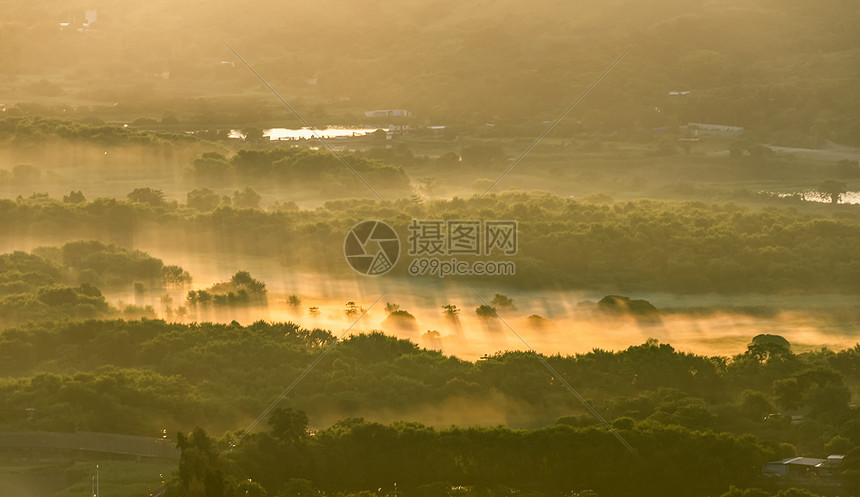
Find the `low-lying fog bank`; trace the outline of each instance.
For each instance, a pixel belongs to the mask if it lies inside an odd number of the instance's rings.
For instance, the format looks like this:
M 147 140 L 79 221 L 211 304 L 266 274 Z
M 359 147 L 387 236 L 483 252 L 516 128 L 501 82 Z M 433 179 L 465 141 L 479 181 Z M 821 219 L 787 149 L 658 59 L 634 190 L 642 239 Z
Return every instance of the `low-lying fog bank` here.
M 492 303 L 497 293 L 512 299 L 512 306 L 496 306 L 499 316 L 529 345 L 543 354 L 575 354 L 596 348 L 618 350 L 655 338 L 680 350 L 710 355 L 731 355 L 743 352 L 751 337 L 761 333 L 777 333 L 787 338 L 797 350 L 822 347 L 843 348 L 857 344 L 860 318 L 854 311 L 849 297 L 832 295 L 815 296 L 634 294 L 631 298 L 648 300 L 660 313 L 646 316 L 600 312 L 597 303 L 605 293 L 563 290 L 519 290 L 506 285 L 503 278 L 490 282 L 477 283 L 451 278 L 338 278 L 312 272 L 296 273 L 268 259 L 234 261 L 213 255 L 191 257 L 180 254 L 161 255 L 189 270 L 195 279 L 190 288 L 174 290 L 167 306 L 158 294 L 143 297 L 163 319 L 185 322 L 204 321 L 251 323 L 258 320 L 294 322 L 308 328 L 323 328 L 339 334 L 355 323 L 348 333 L 360 333 L 378 330 L 470 360 L 499 351 L 527 348 L 506 325 L 494 317 L 479 317 L 475 311 L 485 302 Z M 266 283 L 268 291 L 266 304 L 225 308 L 186 305 L 186 290 L 206 288 L 241 269 Z M 107 297 L 133 303 L 131 293 Z M 401 312 L 389 319 L 392 309 L 388 304 L 395 304 Z M 359 319 L 362 309 L 369 311 Z

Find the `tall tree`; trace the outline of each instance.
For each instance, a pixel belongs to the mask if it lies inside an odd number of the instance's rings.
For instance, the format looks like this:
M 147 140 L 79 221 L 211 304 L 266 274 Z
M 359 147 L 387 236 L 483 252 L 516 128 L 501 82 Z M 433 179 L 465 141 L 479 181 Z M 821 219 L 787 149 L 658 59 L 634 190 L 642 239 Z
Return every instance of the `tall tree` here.
M 179 477 L 178 484 L 168 490 L 167 495 L 171 497 L 225 497 L 225 483 L 219 463 L 219 456 L 210 439 L 204 430 L 198 426 L 189 436 L 180 433 L 177 437 L 177 444 L 181 451 L 179 466 Z

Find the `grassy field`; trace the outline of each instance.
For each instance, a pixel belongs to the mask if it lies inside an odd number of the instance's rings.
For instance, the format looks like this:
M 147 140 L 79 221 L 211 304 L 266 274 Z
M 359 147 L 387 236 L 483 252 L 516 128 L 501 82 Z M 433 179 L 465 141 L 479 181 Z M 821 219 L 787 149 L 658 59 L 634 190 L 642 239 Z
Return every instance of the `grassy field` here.
M 176 468 L 176 462 L 110 460 L 106 458 L 47 455 L 32 456 L 24 460 L 17 455 L 5 454 L 0 459 L 0 491 L 3 495 L 19 497 L 77 497 L 91 494 L 94 476 L 98 464 L 100 495 L 115 497 L 139 497 L 153 494 L 161 488 L 161 481 L 167 478 Z

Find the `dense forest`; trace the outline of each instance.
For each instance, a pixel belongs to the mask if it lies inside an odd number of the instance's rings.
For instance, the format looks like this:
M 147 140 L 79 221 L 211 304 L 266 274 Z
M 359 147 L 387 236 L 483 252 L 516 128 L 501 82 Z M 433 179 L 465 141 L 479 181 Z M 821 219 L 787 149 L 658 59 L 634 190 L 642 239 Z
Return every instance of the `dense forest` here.
M 860 346 L 858 342 L 860 279 L 860 9 L 846 0 L 633 0 L 579 1 L 453 0 L 175 3 L 104 0 L 88 5 L 52 0 L 31 3 L 0 0 L 0 321 L 0 446 L 23 432 L 90 432 L 147 437 L 179 447 L 181 459 L 152 461 L 117 453 L 102 471 L 104 495 L 182 497 L 804 497 L 860 495 Z M 98 494 L 98 467 L 108 455 L 1 446 L 0 492 L 30 497 Z M 514 227 L 502 248 L 492 223 Z M 457 261 L 470 270 L 458 275 L 434 270 Z M 369 236 L 381 221 L 398 235 Z M 498 274 L 473 270 L 488 263 L 505 266 Z
M 632 442 L 648 448 L 634 454 L 624 451 L 610 434 L 596 428 L 559 425 L 526 432 L 502 427 L 433 429 L 417 423 L 400 422 L 387 425 L 348 418 L 323 430 L 308 432 L 303 429 L 307 418 L 301 411 L 275 410 L 270 417 L 270 431 L 250 436 L 240 447 L 218 453 L 225 447 L 224 441 L 214 442 L 200 429 L 178 439 L 183 454 L 177 477 L 168 484 L 166 495 L 240 495 L 252 489 L 256 494 L 285 496 L 297 494 L 354 496 L 391 495 L 439 496 L 564 495 L 586 496 L 643 495 L 720 495 L 724 497 L 814 497 L 816 493 L 794 487 L 780 490 L 761 478 L 756 464 L 783 451 L 763 444 L 748 436 L 742 437 L 646 422 L 634 423 L 628 418 L 616 421 L 615 428 Z M 857 453 L 845 457 L 848 474 L 856 473 Z M 845 488 L 856 489 L 856 477 L 850 478 Z
M 4 327 L 23 322 L 50 319 L 110 317 L 121 313 L 126 317 L 154 316 L 154 310 L 129 303 L 117 309 L 107 303 L 101 291 L 134 286 L 135 293 L 156 292 L 168 287 L 190 283 L 190 275 L 179 266 L 165 264 L 160 260 L 140 251 L 131 251 L 94 241 L 68 242 L 61 247 L 39 247 L 30 254 L 21 252 L 0 255 L 0 326 Z
M 753 487 L 765 462 L 787 456 L 845 453 L 860 444 L 860 421 L 850 399 L 860 385 L 860 348 L 795 354 L 786 340 L 773 334 L 754 337 L 745 352 L 732 357 L 709 357 L 679 352 L 654 340 L 616 352 L 597 350 L 582 354 L 544 358 L 637 450 L 634 456 L 580 406 L 530 352 L 503 352 L 472 363 L 418 347 L 410 342 L 376 333 L 349 337 L 332 350 L 268 419 L 269 430 L 250 433 L 218 463 L 219 453 L 242 432 L 232 431 L 254 417 L 334 339 L 330 332 L 262 322 L 248 326 L 208 324 L 184 325 L 147 321 L 50 322 L 5 330 L 0 339 L 1 386 L 0 429 L 57 431 L 96 429 L 135 434 L 184 433 L 201 424 L 209 431 L 227 432 L 217 444 L 199 430 L 178 439 L 185 458 L 203 457 L 225 475 L 251 477 L 273 495 L 303 479 L 328 492 L 370 490 L 397 482 L 417 495 L 446 486 L 503 487 L 554 495 L 560 491 L 594 489 L 601 495 L 629 495 L 632 480 L 647 494 L 715 495 L 731 486 Z M 507 415 L 509 428 L 451 428 L 440 431 L 414 422 L 386 425 L 374 420 L 432 417 L 433 410 L 495 409 Z M 190 485 L 189 472 L 203 471 L 198 460 L 181 466 L 175 485 Z M 176 495 L 196 495 L 193 490 L 179 488 Z
M 150 237 L 158 241 L 160 250 L 180 250 L 210 244 L 223 252 L 281 258 L 296 267 L 315 266 L 334 273 L 350 271 L 342 262 L 343 235 L 357 222 L 369 218 L 385 219 L 399 231 L 402 240 L 407 240 L 409 219 L 513 219 L 518 221 L 519 252 L 510 258 L 521 266 L 509 283 L 527 287 L 567 287 L 626 293 L 646 289 L 652 291 L 742 293 L 857 293 L 860 289 L 860 269 L 854 249 L 860 242 L 860 219 L 854 206 L 834 210 L 825 205 L 816 213 L 803 213 L 791 208 L 750 209 L 734 205 L 645 200 L 626 202 L 609 202 L 567 199 L 545 194 L 512 192 L 475 199 L 436 200 L 427 202 L 404 200 L 382 205 L 366 200 L 329 201 L 316 210 L 281 209 L 265 210 L 221 206 L 209 211 L 157 199 L 135 198 L 127 201 L 103 198 L 75 203 L 39 196 L 16 200 L 0 200 L 0 239 L 35 239 L 41 243 L 61 243 L 70 239 L 93 238 L 128 246 Z M 409 263 L 403 263 L 392 274 L 406 277 Z

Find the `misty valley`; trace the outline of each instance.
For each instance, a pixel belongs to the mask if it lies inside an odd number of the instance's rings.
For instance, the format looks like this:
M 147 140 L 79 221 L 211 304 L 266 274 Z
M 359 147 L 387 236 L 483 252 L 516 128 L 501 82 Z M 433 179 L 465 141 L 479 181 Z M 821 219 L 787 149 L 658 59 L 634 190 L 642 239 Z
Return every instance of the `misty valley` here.
M 860 56 L 856 41 L 858 10 L 847 2 L 786 0 L 552 2 L 344 1 L 185 4 L 47 1 L 33 4 L 0 2 L 0 242 L 0 494 L 21 497 L 612 497 L 848 497 L 860 494 Z

